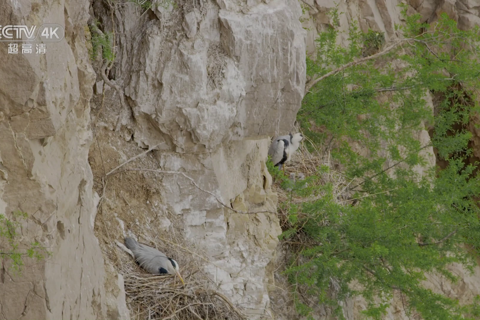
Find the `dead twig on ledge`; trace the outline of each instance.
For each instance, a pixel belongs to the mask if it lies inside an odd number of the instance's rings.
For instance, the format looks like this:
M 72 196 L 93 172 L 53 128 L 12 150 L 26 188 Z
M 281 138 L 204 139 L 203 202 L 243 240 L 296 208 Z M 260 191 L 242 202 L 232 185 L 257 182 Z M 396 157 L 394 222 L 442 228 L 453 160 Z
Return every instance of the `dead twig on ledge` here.
M 248 212 L 244 212 L 233 209 L 232 207 L 227 205 L 222 201 L 221 201 L 217 195 L 210 191 L 204 189 L 197 184 L 194 179 L 182 172 L 176 171 L 161 170 L 153 169 L 133 168 L 131 169 L 125 169 L 125 171 L 143 171 L 156 173 L 167 174 L 175 174 L 180 175 L 184 177 L 190 181 L 195 187 L 201 191 L 210 195 L 224 208 L 239 214 L 252 214 L 265 213 L 276 214 L 276 212 L 266 210 L 262 211 Z M 131 159 L 114 169 L 110 171 L 107 175 L 108 175 L 120 167 L 129 162 L 142 155 L 143 154 L 139 154 L 139 155 Z
M 144 155 L 158 147 L 159 144 L 156 145 L 151 147 L 147 150 L 129 159 L 116 167 L 108 172 L 105 176 L 107 177 L 120 168 L 138 158 Z

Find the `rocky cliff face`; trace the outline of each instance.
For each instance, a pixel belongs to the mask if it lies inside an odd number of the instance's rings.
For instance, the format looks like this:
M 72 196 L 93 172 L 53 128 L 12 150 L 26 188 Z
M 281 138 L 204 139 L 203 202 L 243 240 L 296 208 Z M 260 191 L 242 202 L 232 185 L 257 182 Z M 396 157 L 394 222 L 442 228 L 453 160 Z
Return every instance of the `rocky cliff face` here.
M 1 293 L 1 314 L 4 319 L 23 318 L 127 318 L 121 278 L 112 268 L 109 259 L 112 244 L 104 229 L 105 225 L 117 227 L 107 234 L 121 240 L 125 229 L 135 231 L 140 238 L 149 238 L 161 231 L 165 233 L 180 232 L 186 241 L 203 252 L 213 265 L 205 265 L 218 287 L 256 316 L 264 313 L 268 306 L 266 267 L 272 259 L 280 230 L 274 213 L 276 200 L 269 186 L 269 176 L 264 165 L 269 135 L 291 129 L 303 95 L 305 66 L 304 32 L 298 21 L 301 11 L 297 2 L 285 0 L 268 3 L 224 1 L 177 2 L 174 6 L 159 4 L 146 14 L 133 4 L 94 3 L 90 9 L 89 4 L 80 2 L 2 3 L 1 24 L 57 23 L 66 26 L 65 41 L 49 46 L 45 55 L 7 55 L 7 44 L 1 44 L 0 129 L 1 133 L 1 207 L 6 214 L 18 209 L 28 213 L 29 218 L 21 230 L 24 242 L 39 241 L 51 252 L 51 257 L 41 262 L 28 261 L 21 277 L 11 274 L 7 265 L 2 269 Z M 93 122 L 90 116 L 90 101 L 95 80 L 87 49 L 91 37 L 88 30 L 89 9 L 108 27 L 115 28 L 119 44 L 115 68 L 107 75 L 119 91 L 106 90 L 95 97 Z M 100 168 L 108 169 L 141 151 L 145 146 L 156 151 L 142 163 L 175 174 L 156 176 L 143 175 L 132 180 L 143 184 L 122 184 L 122 177 L 106 180 Z M 93 178 L 87 158 L 92 141 L 92 128 L 95 140 L 89 159 L 104 187 L 98 200 L 92 191 Z M 106 264 L 93 231 L 97 204 L 100 200 L 102 211 L 96 227 L 107 258 Z M 145 223 L 153 213 L 158 226 L 154 228 Z M 126 202 L 120 206 L 118 196 Z
M 103 257 L 98 242 L 93 233 L 93 224 L 96 211 L 92 187 L 93 177 L 87 158 L 92 137 L 90 122 L 90 101 L 95 77 L 86 49 L 84 28 L 88 19 L 88 3 L 72 3 L 46 0 L 34 3 L 27 1 L 0 1 L 0 20 L 2 25 L 38 25 L 44 23 L 57 23 L 66 27 L 65 41 L 48 45 L 45 54 L 27 54 L 22 54 L 21 45 L 19 54 L 8 54 L 8 43 L 0 42 L 0 192 L 0 212 L 10 216 L 11 212 L 20 210 L 28 214 L 29 218 L 21 227 L 22 243 L 39 242 L 51 252 L 51 258 L 39 262 L 25 259 L 26 265 L 21 274 L 12 272 L 9 262 L 2 265 L 0 288 L 0 319 L 81 319 L 106 318 L 109 309 L 104 287 L 105 274 Z
M 266 287 L 272 276 L 268 267 L 272 260 L 281 230 L 275 213 L 276 199 L 270 188 L 270 177 L 264 164 L 270 136 L 293 129 L 293 123 L 303 95 L 305 79 L 305 33 L 299 22 L 301 11 L 298 2 L 285 0 L 269 2 L 203 1 L 177 1 L 175 6 L 161 5 L 145 14 L 137 7 L 133 6 L 118 10 L 113 25 L 107 8 L 102 8 L 100 3 L 93 3 L 99 18 L 105 26 L 115 25 L 123 47 L 119 49 L 118 63 L 111 72 L 125 92 L 127 108 L 120 111 L 116 91 L 107 88 L 103 104 L 99 100 L 94 115 L 98 145 L 92 145 L 91 162 L 97 176 L 101 176 L 104 165 L 107 171 L 148 147 L 154 150 L 133 165 L 136 169 L 109 178 L 103 202 L 102 217 L 98 222 L 99 238 L 104 226 L 108 226 L 112 237 L 120 240 L 128 230 L 144 239 L 151 239 L 168 253 L 172 234 L 178 233 L 190 250 L 201 253 L 205 261 L 204 270 L 209 274 L 216 288 L 226 294 L 252 318 L 264 317 L 269 308 L 269 299 Z M 189 253 L 184 251 L 181 258 L 173 253 L 180 262 L 188 261 Z M 147 221 L 156 226 L 149 229 L 140 221 Z M 110 246 L 106 238 L 105 251 Z
M 9 55 L 4 41 L 0 45 L 0 212 L 25 211 L 30 218 L 22 226 L 22 243 L 38 241 L 51 252 L 51 257 L 39 262 L 27 260 L 21 275 L 12 273 L 7 263 L 3 266 L 0 279 L 0 319 L 129 319 L 119 262 L 121 254 L 113 243 L 132 233 L 144 241 L 154 243 L 186 266 L 193 251 L 204 258 L 203 270 L 209 275 L 215 288 L 224 293 L 252 319 L 273 317 L 268 288 L 273 284 L 274 260 L 280 229 L 276 214 L 276 196 L 271 189 L 271 179 L 264 165 L 270 136 L 291 131 L 304 91 L 306 50 L 313 52 L 315 35 L 330 23 L 326 13 L 332 8 L 331 1 L 305 0 L 303 22 L 309 33 L 301 28 L 301 4 L 294 0 L 207 0 L 181 1 L 157 0 L 147 12 L 133 2 L 92 1 L 88 2 L 40 0 L 36 2 L 0 0 L 0 25 L 55 23 L 66 26 L 65 41 L 48 45 L 46 55 Z M 357 20 L 363 32 L 371 29 L 385 33 L 387 41 L 397 37 L 394 25 L 401 22 L 397 1 L 360 1 L 340 2 L 341 27 L 347 30 L 349 23 Z M 479 6 L 473 1 L 413 1 L 408 1 L 410 12 L 420 12 L 424 20 L 432 21 L 442 10 L 454 15 L 465 29 L 479 23 Z M 114 66 L 104 65 L 99 56 L 92 63 L 88 50 L 93 40 L 87 25 L 94 23 L 93 17 L 104 32 L 111 31 L 116 42 Z M 466 301 L 479 290 L 478 277 L 466 275 L 464 270 L 457 268 L 464 284 L 447 290 L 442 279 L 432 280 L 432 286 Z M 354 320 L 363 306 L 361 300 L 346 302 L 345 315 Z M 398 304 L 391 308 L 391 318 L 403 319 L 404 315 Z M 188 250 L 174 250 L 173 243 Z
M 51 252 L 51 257 L 39 262 L 27 260 L 21 275 L 12 274 L 7 264 L 2 269 L 0 302 L 2 319 L 45 318 L 107 319 L 128 318 L 121 276 L 113 267 L 113 240 L 121 240 L 127 229 L 143 239 L 155 238 L 157 234 L 177 233 L 195 250 L 201 250 L 210 263 L 204 266 L 218 288 L 255 317 L 261 317 L 268 309 L 267 268 L 273 257 L 280 231 L 275 215 L 276 199 L 270 188 L 270 178 L 264 164 L 270 135 L 291 129 L 303 95 L 305 67 L 304 32 L 299 22 L 300 6 L 293 0 L 268 2 L 206 1 L 162 2 L 147 12 L 131 3 L 95 2 L 46 2 L 2 2 L 1 24 L 22 24 L 57 23 L 66 27 L 65 40 L 48 46 L 45 55 L 9 55 L 6 43 L 1 43 L 0 101 L 1 209 L 7 214 L 20 209 L 30 216 L 21 231 L 24 244 L 37 240 Z M 88 27 L 89 13 L 97 17 L 105 30 L 113 31 L 118 41 L 116 66 L 101 78 L 118 90 L 96 83 L 87 48 L 92 40 Z M 154 150 L 135 164 L 141 169 L 160 169 L 171 174 L 124 174 L 105 177 L 106 171 L 142 151 L 145 146 Z M 102 187 L 96 196 L 92 187 L 94 180 L 88 158 Z M 93 99 L 94 115 L 90 117 L 93 86 L 98 90 Z M 96 206 L 100 202 L 101 216 L 95 225 Z M 103 248 L 103 254 L 94 233 L 94 226 Z

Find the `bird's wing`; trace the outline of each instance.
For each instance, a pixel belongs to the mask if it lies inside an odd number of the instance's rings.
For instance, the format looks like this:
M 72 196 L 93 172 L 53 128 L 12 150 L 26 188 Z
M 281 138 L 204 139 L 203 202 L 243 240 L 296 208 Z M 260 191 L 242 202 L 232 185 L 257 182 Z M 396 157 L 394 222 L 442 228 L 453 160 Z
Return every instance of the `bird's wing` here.
M 272 160 L 273 164 L 276 165 L 282 160 L 284 154 L 285 144 L 283 140 L 277 140 L 275 144 L 270 155 Z M 273 147 L 273 142 L 272 145 Z
M 137 241 L 132 238 L 128 237 L 127 236 L 124 240 L 126 247 L 131 250 L 134 251 L 137 246 Z
M 171 263 L 165 254 L 161 252 L 154 248 L 147 246 L 143 244 L 138 244 L 137 250 L 134 252 L 137 261 L 143 269 L 144 268 L 147 272 L 154 274 L 159 274 L 159 269 L 163 268 L 168 271 L 171 270 Z
M 268 151 L 268 155 L 273 158 L 273 154 L 274 155 L 279 141 L 276 139 L 274 139 L 271 143 Z
M 148 272 L 154 274 L 160 274 L 160 269 L 162 268 L 166 270 L 169 274 L 175 274 L 172 270 L 172 265 L 169 259 L 165 256 L 150 256 L 146 257 L 140 261 L 138 261 L 141 267 L 145 269 Z
M 279 136 L 274 138 L 272 141 L 271 145 L 270 145 L 268 154 L 271 156 L 273 155 L 274 151 L 275 150 L 276 150 L 277 145 L 279 141 L 286 140 L 290 143 L 290 135 L 282 135 L 284 136 Z
M 279 136 L 274 139 L 277 140 L 287 140 L 290 144 L 291 142 L 291 136 L 289 135 L 282 135 L 284 136 Z

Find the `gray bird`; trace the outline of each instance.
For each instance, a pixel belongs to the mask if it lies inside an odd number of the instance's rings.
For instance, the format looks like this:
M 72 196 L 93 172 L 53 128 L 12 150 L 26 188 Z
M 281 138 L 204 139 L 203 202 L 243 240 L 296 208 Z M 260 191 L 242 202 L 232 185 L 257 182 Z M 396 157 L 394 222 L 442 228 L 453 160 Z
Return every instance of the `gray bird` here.
M 289 143 L 287 139 L 278 139 L 273 141 L 272 144 L 269 150 L 269 154 L 271 158 L 271 161 L 275 164 L 273 165 L 278 166 L 281 170 L 284 163 L 285 163 L 288 157 L 287 152 L 286 152 L 289 145 Z
M 134 255 L 136 260 L 143 269 L 152 274 L 177 274 L 183 284 L 185 283 L 179 272 L 178 263 L 174 260 L 168 257 L 163 253 L 154 248 L 148 246 L 143 244 L 139 243 L 132 238 L 126 237 L 125 242 L 126 247 L 132 251 Z
M 288 135 L 280 136 L 275 138 L 272 142 L 269 149 L 268 153 L 272 160 L 275 166 L 279 166 L 281 170 L 283 165 L 286 161 L 290 161 L 292 155 L 299 147 L 300 143 L 303 139 L 303 135 L 300 133 L 290 134 Z

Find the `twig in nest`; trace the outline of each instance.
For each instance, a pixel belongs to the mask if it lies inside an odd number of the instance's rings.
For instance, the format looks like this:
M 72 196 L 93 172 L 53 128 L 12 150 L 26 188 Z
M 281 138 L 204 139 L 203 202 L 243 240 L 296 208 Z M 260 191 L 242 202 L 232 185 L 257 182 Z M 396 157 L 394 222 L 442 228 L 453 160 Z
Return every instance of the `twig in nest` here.
M 158 277 L 145 276 L 140 274 L 132 274 L 131 272 L 124 275 L 125 279 L 125 290 L 130 300 L 135 306 L 132 310 L 139 310 L 136 318 L 163 319 L 176 319 L 180 320 L 201 319 L 221 319 L 242 320 L 246 319 L 245 315 L 227 298 L 222 294 L 214 290 L 208 289 L 209 281 L 206 275 L 200 276 L 197 272 L 188 285 L 180 287 L 171 287 L 174 283 L 174 279 L 167 277 L 162 278 Z

